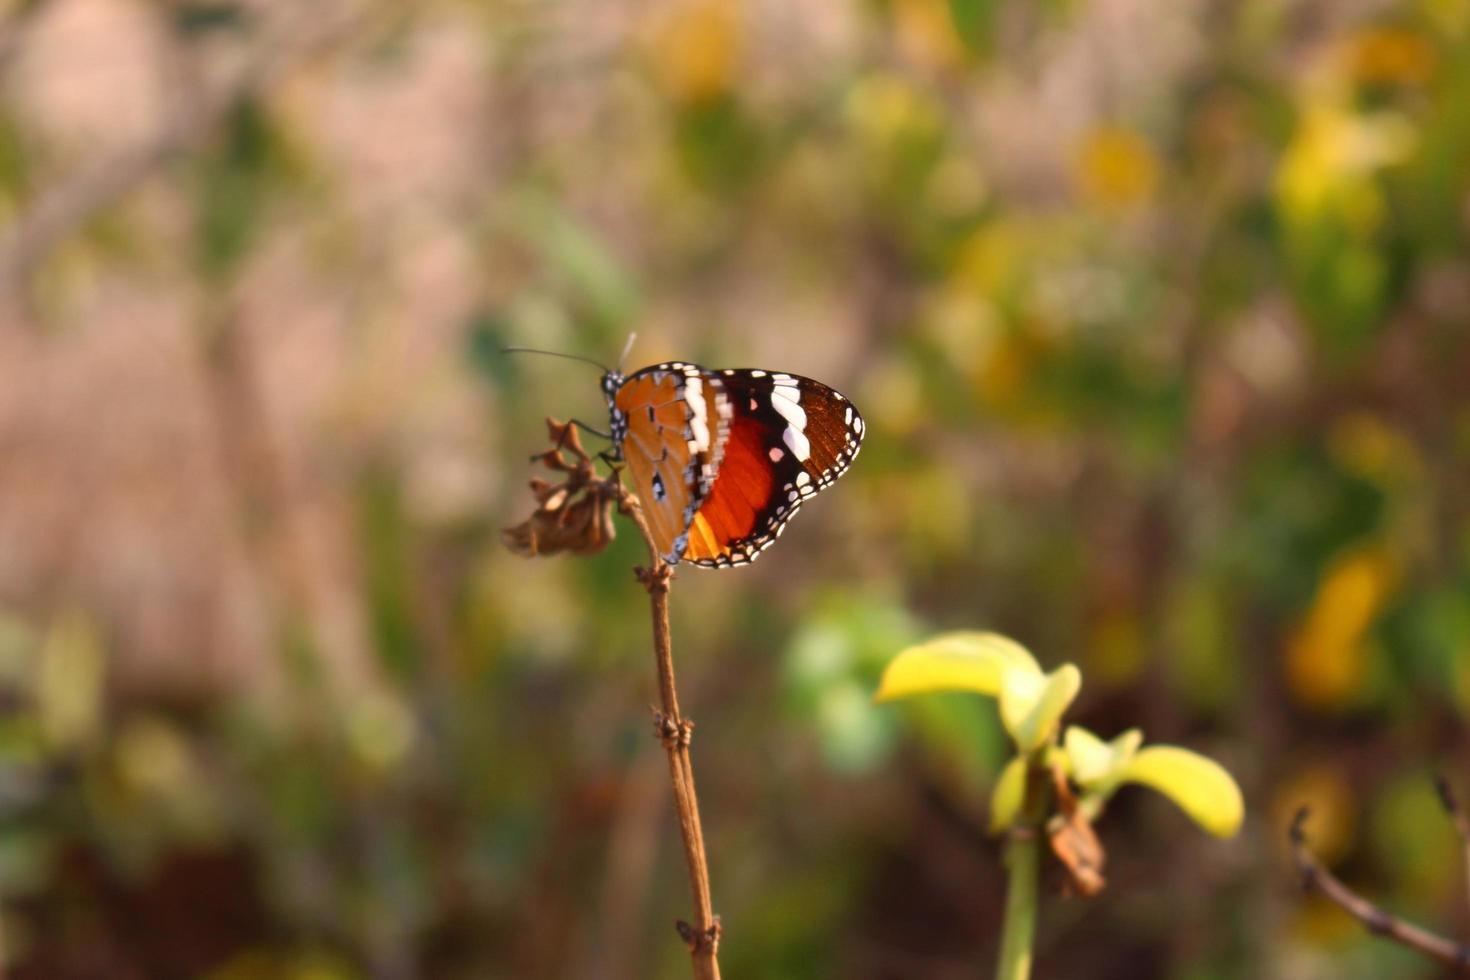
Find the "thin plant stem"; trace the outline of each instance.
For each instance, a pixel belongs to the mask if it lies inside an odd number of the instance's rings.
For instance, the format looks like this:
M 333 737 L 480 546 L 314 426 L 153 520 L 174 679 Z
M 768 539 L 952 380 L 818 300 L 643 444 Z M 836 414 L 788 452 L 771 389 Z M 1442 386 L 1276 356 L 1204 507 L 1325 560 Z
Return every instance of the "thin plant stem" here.
M 612 536 L 610 504 L 633 520 L 647 548 L 650 560 L 648 567 L 635 569 L 649 596 L 659 705 L 654 711 L 655 732 L 665 749 L 694 908 L 693 924 L 679 920 L 675 926 L 690 950 L 694 980 L 720 980 L 717 956 L 721 932 L 721 921 L 713 912 L 706 855 L 690 752 L 693 722 L 683 717 L 678 703 L 667 600 L 674 570 L 664 561 L 637 498 L 621 485 L 617 471 L 605 478 L 597 476 L 595 463 L 581 447 L 574 424 L 546 419 L 553 448 L 533 458 L 566 479 L 557 486 L 539 478 L 531 481 L 539 506 L 524 523 L 501 531 L 506 544 L 515 552 L 528 556 L 560 552 L 587 553 L 600 550 Z
M 1028 980 L 1031 972 L 1037 911 L 1042 838 L 1048 810 L 1052 803 L 1051 782 L 1053 775 L 1046 767 L 1043 751 L 1028 755 L 1020 819 L 1010 831 L 1004 859 L 1007 873 L 1006 900 L 996 980 Z
M 998 980 L 1029 980 L 1032 962 L 1032 951 L 1036 920 L 1040 853 L 1040 837 L 1034 828 L 1019 828 L 1010 835 L 1004 858 L 1007 871 L 1007 892 L 1001 944 L 996 976 Z
M 689 878 L 694 910 L 694 923 L 677 922 L 678 931 L 690 948 L 695 980 L 719 980 L 720 974 L 717 956 L 722 926 L 713 912 L 706 855 L 690 753 L 693 723 L 682 716 L 677 697 L 668 609 L 669 586 L 674 572 L 658 553 L 646 520 L 635 497 L 624 493 L 620 499 L 621 509 L 633 519 L 649 550 L 651 568 L 637 570 L 650 597 L 654 647 L 660 705 L 655 715 L 656 732 L 667 752 L 670 777 Z
M 1470 944 L 1459 943 L 1392 915 L 1356 893 L 1319 863 L 1306 844 L 1305 831 L 1308 809 L 1302 806 L 1297 812 L 1289 828 L 1288 838 L 1303 891 L 1320 893 L 1356 919 L 1371 933 L 1384 937 L 1435 960 L 1463 974 L 1470 971 Z

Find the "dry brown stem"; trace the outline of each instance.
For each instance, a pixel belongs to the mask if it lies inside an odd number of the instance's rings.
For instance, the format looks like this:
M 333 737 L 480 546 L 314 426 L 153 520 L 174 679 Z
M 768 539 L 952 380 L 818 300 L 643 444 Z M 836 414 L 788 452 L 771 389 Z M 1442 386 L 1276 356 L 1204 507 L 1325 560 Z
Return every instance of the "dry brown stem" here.
M 548 536 L 563 550 L 583 553 L 602 548 L 610 538 L 598 516 L 609 501 L 615 501 L 620 512 L 631 518 L 648 548 L 650 565 L 635 571 L 650 598 L 656 672 L 660 704 L 653 712 L 655 733 L 665 748 L 694 908 L 694 923 L 678 921 L 675 928 L 690 949 L 695 980 L 718 980 L 720 974 L 717 957 L 721 931 L 720 919 L 713 912 L 706 855 L 690 753 L 693 722 L 682 715 L 678 702 L 668 610 L 668 594 L 674 570 L 662 559 L 637 498 L 621 486 L 616 476 L 598 477 L 591 459 L 581 447 L 574 425 L 547 420 L 554 447 L 536 458 L 555 472 L 568 474 L 565 483 L 554 486 L 533 480 L 539 508 L 526 523 L 504 532 L 507 544 L 522 554 L 546 554 Z M 564 525 L 557 522 L 586 502 L 594 516 L 585 520 L 573 519 Z
M 1306 846 L 1304 828 L 1309 809 L 1303 807 L 1298 810 L 1289 830 L 1289 840 L 1303 890 L 1319 892 L 1358 920 L 1371 933 L 1382 936 L 1462 972 L 1470 972 L 1470 946 L 1458 943 L 1391 915 L 1373 903 L 1357 894 L 1318 862 Z
M 1102 892 L 1106 884 L 1103 872 L 1106 861 L 1106 853 L 1092 826 L 1091 821 L 1080 805 L 1059 765 L 1052 765 L 1050 772 L 1057 811 L 1047 823 L 1047 835 L 1052 852 L 1067 872 L 1066 891 L 1087 898 L 1094 898 Z

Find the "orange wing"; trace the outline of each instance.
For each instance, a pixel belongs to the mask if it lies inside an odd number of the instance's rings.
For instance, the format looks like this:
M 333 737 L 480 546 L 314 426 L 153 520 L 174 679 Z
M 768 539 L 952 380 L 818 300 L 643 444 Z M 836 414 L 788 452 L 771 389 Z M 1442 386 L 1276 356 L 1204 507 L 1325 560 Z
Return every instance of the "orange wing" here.
M 685 552 L 691 523 L 715 483 L 728 433 L 730 409 L 719 380 L 705 376 L 697 366 L 670 362 L 641 370 L 623 381 L 613 399 L 614 408 L 623 414 L 626 431 L 620 446 L 635 491 L 643 507 L 659 553 L 670 563 L 676 563 Z
M 737 543 L 748 540 L 757 532 L 759 518 L 770 509 L 775 477 L 768 455 L 769 430 L 767 426 L 752 418 L 741 417 L 732 421 L 717 479 L 709 495 L 694 516 L 690 526 L 688 546 L 683 556 L 699 564 L 721 566 L 732 563 L 729 558 Z
M 721 371 L 718 376 L 735 411 L 716 482 L 691 523 L 685 558 L 700 566 L 722 568 L 749 563 L 776 540 L 804 501 L 831 485 L 848 468 L 861 446 L 864 428 L 860 413 L 840 392 L 809 378 L 755 369 Z

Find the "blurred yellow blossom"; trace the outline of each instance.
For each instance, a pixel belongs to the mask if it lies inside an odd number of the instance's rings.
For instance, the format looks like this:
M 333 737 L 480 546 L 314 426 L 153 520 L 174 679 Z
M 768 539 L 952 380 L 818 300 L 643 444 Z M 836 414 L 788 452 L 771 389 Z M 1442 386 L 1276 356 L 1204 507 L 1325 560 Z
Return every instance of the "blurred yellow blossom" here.
M 1402 433 L 1377 416 L 1367 413 L 1353 413 L 1334 422 L 1328 436 L 1329 450 L 1340 465 L 1357 475 L 1383 483 L 1419 474 L 1422 468 L 1422 461 L 1413 443 Z
M 1431 79 L 1437 66 L 1436 52 L 1423 36 L 1413 31 L 1397 28 L 1369 28 L 1347 39 L 1345 52 L 1346 68 L 1349 78 L 1361 83 L 1423 85 Z
M 741 40 L 738 7 L 729 0 L 698 0 L 677 6 L 663 23 L 656 36 L 651 53 L 659 80 L 668 94 L 679 102 L 695 104 L 712 101 L 724 95 L 733 87 Z
M 941 129 L 942 111 L 929 95 L 903 76 L 889 73 L 878 73 L 864 78 L 853 86 L 848 93 L 843 107 L 846 120 L 866 146 L 867 152 L 881 157 L 913 141 L 930 139 Z
M 1285 777 L 1279 784 L 1272 803 L 1271 826 L 1286 827 L 1301 807 L 1308 807 L 1311 817 L 1310 828 L 1312 851 L 1325 865 L 1332 866 L 1343 859 L 1354 842 L 1357 834 L 1357 811 L 1353 792 L 1340 769 L 1324 764 L 1312 764 Z
M 895 0 L 893 7 L 894 27 L 900 49 L 906 57 L 920 67 L 943 70 L 958 67 L 966 61 L 966 49 L 956 30 L 947 0 Z
M 102 702 L 106 668 L 106 654 L 94 621 L 83 613 L 72 611 L 63 614 L 53 623 L 39 652 L 34 683 L 42 730 L 51 746 L 61 749 L 79 748 L 93 741 L 99 732 L 102 720 Z
M 1388 556 L 1376 548 L 1360 548 L 1334 561 L 1323 577 L 1311 607 L 1287 639 L 1285 657 L 1288 684 L 1295 697 L 1304 704 L 1326 708 L 1348 705 L 1360 692 L 1368 675 L 1370 648 L 1366 641 L 1367 631 L 1393 591 L 1396 575 Z
M 1276 194 L 1288 220 L 1307 222 L 1328 211 L 1339 213 L 1353 231 L 1364 236 L 1378 229 L 1386 206 L 1371 177 L 1381 168 L 1405 160 L 1415 146 L 1415 129 L 1402 114 L 1390 111 L 1360 114 L 1348 106 L 1346 99 L 1329 95 L 1306 106 L 1294 137 L 1284 155 L 1276 178 Z
M 126 785 L 140 794 L 165 797 L 181 789 L 193 775 L 193 762 L 190 747 L 182 732 L 161 718 L 145 716 L 131 721 L 118 734 L 115 745 L 119 775 Z
M 954 282 L 982 293 L 992 291 L 1004 278 L 1015 260 L 1003 222 L 986 222 L 975 229 L 958 247 L 952 270 L 951 277 Z
M 1435 25 L 1437 29 L 1451 36 L 1457 37 L 1463 35 L 1470 22 L 1470 4 L 1462 0 L 1420 0 L 1418 6 L 1424 17 Z
M 1084 195 L 1090 200 L 1105 207 L 1127 207 L 1149 198 L 1155 191 L 1159 177 L 1159 164 L 1156 154 L 1140 135 L 1129 129 L 1114 125 L 1103 125 L 1086 134 L 1079 147 L 1076 165 L 1077 178 Z

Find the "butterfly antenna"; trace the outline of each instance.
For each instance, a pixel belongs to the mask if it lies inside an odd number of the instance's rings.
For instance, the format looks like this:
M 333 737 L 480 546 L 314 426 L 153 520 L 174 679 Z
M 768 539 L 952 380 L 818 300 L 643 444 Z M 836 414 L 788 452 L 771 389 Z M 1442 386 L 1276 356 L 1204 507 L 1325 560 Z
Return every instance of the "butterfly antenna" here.
M 636 332 L 630 332 L 618 362 L 619 370 L 621 372 L 628 356 L 636 340 L 637 336 Z
M 507 347 L 502 349 L 502 353 L 531 353 L 580 361 L 597 367 L 606 373 L 611 370 L 597 361 L 582 356 L 571 354 L 524 347 Z

